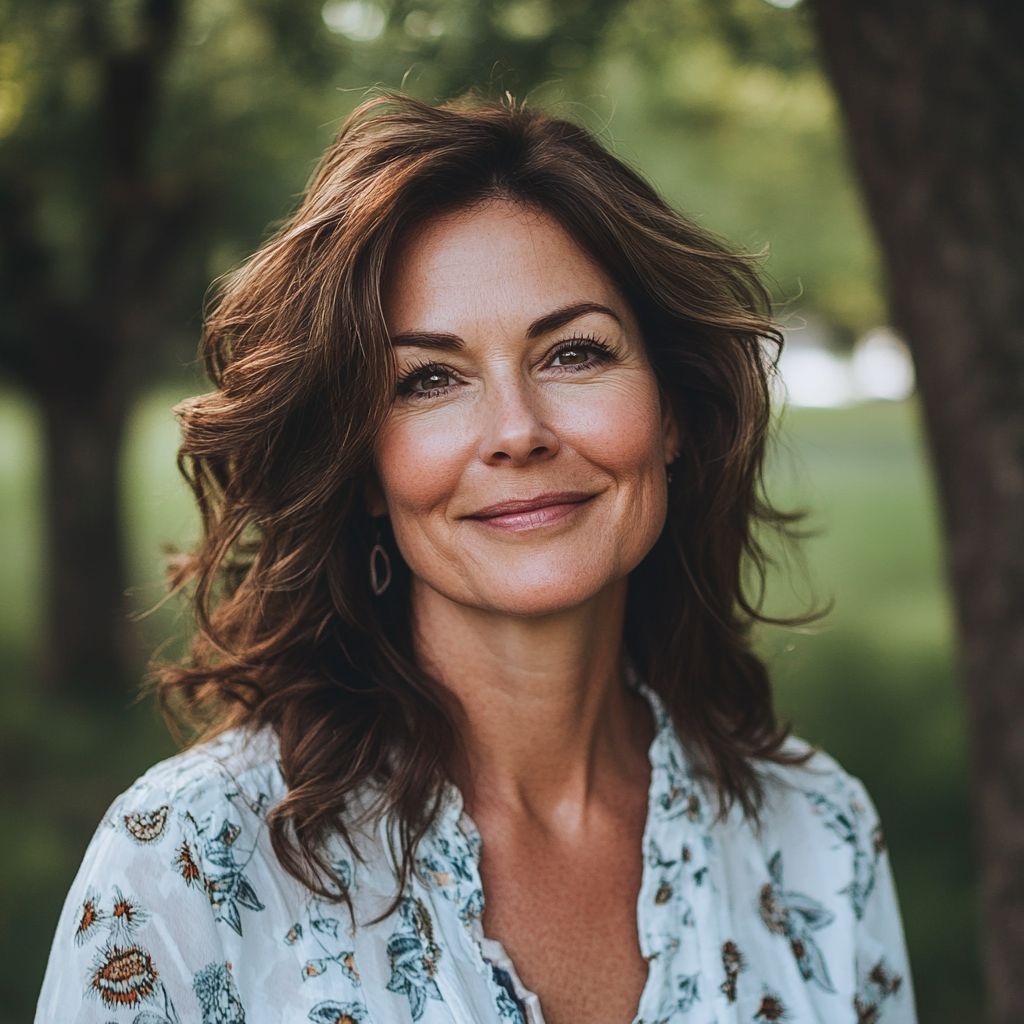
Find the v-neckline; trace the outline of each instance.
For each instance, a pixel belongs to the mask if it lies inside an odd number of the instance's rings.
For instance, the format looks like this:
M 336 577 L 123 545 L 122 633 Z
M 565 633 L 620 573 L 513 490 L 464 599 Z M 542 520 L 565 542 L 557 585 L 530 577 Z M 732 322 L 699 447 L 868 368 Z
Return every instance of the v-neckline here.
M 636 914 L 639 951 L 647 966 L 647 975 L 631 1024 L 643 1024 L 645 1007 L 654 1003 L 659 982 L 658 952 L 648 948 L 648 908 L 655 896 L 655 866 L 648 854 L 655 831 L 655 802 L 664 784 L 668 762 L 685 763 L 685 755 L 675 738 L 669 714 L 659 695 L 641 679 L 631 660 L 627 656 L 624 660 L 626 684 L 645 698 L 654 718 L 654 733 L 647 750 L 650 775 L 647 793 L 647 807 L 640 852 L 643 863 L 636 903 Z M 462 916 L 471 953 L 486 974 L 494 965 L 506 973 L 514 988 L 514 997 L 525 1012 L 526 1024 L 546 1024 L 539 996 L 525 986 L 510 956 L 500 940 L 484 935 L 482 921 L 485 898 L 480 870 L 480 860 L 483 841 L 480 831 L 466 809 L 461 791 L 452 783 L 447 783 L 438 824 L 453 824 L 467 844 L 472 877 L 468 880 L 480 896 L 474 914 Z

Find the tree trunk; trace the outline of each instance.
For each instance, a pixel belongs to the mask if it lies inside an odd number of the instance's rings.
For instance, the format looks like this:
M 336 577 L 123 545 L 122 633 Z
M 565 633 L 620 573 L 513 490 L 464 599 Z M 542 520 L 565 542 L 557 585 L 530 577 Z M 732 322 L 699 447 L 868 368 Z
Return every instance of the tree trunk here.
M 46 475 L 46 607 L 40 664 L 45 688 L 50 694 L 88 699 L 105 696 L 123 700 L 131 693 L 135 669 L 125 594 L 125 561 L 123 552 L 119 474 L 125 412 L 121 395 L 113 401 L 104 401 L 85 383 L 79 396 L 45 397 L 42 402 Z
M 946 537 L 967 707 L 985 966 L 992 1024 L 1024 1021 L 1024 784 L 1024 244 L 1024 64 L 1019 6 L 961 0 L 812 0 L 821 51 L 845 119 L 850 152 L 882 250 L 894 323 L 907 339 L 913 353 Z

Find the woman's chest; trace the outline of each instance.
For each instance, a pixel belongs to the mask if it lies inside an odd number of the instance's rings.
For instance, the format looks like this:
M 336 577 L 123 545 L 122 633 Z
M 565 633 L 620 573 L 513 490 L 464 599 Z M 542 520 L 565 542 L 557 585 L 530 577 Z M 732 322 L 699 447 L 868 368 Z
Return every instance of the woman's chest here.
M 572 856 L 545 856 L 525 851 L 497 853 L 483 859 L 482 878 L 487 895 L 482 928 L 488 939 L 500 943 L 526 989 L 538 996 L 546 1024 L 565 1024 L 582 1020 L 602 1024 L 629 1024 L 635 1018 L 648 973 L 648 963 L 641 954 L 637 925 L 637 901 L 642 874 L 638 840 L 633 836 L 630 846 L 616 843 Z
M 753 1019 L 843 1020 L 831 1010 L 851 1007 L 851 979 L 844 977 L 842 951 L 829 941 L 841 928 L 838 910 L 846 896 L 831 897 L 832 879 L 818 879 L 797 857 L 724 857 L 713 872 L 697 842 L 682 845 L 667 835 L 641 859 L 637 840 L 628 853 L 583 853 L 569 860 L 535 851 L 503 861 L 484 852 L 479 875 L 466 866 L 454 837 L 392 914 L 371 924 L 394 892 L 390 875 L 371 885 L 372 865 L 356 870 L 356 910 L 361 926 L 352 934 L 341 911 L 316 902 L 276 915 L 273 889 L 252 878 L 267 907 L 243 914 L 244 937 L 234 935 L 224 950 L 251 1024 L 279 1019 L 288 1001 L 288 1017 L 317 1020 L 350 1018 L 360 1024 L 519 1024 L 542 1019 L 528 1010 L 538 1003 L 545 1024 L 585 1021 L 601 1024 L 631 1024 L 641 1010 L 645 1021 L 734 1024 Z M 523 1013 L 491 944 L 473 937 L 499 942 L 528 996 Z M 808 917 L 817 904 L 827 910 Z

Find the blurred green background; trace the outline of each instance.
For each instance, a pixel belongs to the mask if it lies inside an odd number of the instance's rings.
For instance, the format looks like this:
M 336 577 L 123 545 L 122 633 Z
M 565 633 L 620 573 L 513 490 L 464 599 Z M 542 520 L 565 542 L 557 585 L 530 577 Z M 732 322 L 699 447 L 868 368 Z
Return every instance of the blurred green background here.
M 206 389 L 193 363 L 203 286 L 256 248 L 272 221 L 285 215 L 343 117 L 375 82 L 436 101 L 473 84 L 492 94 L 506 90 L 590 126 L 692 218 L 748 250 L 760 251 L 793 356 L 787 376 L 793 400 L 782 412 L 768 482 L 777 503 L 810 507 L 818 535 L 804 543 L 807 566 L 783 564 L 769 582 L 769 611 L 796 611 L 813 598 L 835 597 L 835 609 L 824 623 L 799 630 L 764 628 L 757 639 L 775 677 L 781 713 L 867 783 L 886 828 L 910 951 L 921 1020 L 942 1024 L 978 1019 L 981 1003 L 963 716 L 954 676 L 953 631 L 937 517 L 916 398 L 874 399 L 850 359 L 886 318 L 877 257 L 844 156 L 834 101 L 817 64 L 803 6 L 754 0 L 611 3 L 340 2 L 248 5 L 226 0 L 186 8 L 163 77 L 165 93 L 149 153 L 155 182 L 170 193 L 198 179 L 206 197 L 174 274 L 160 324 L 140 340 L 150 372 L 137 386 L 120 467 L 131 602 L 135 609 L 151 608 L 162 596 L 162 544 L 187 544 L 198 523 L 174 464 L 178 430 L 169 408 L 180 398 Z M 0 376 L 0 658 L 7 682 L 0 690 L 0 828 L 9 838 L 0 849 L 0 1022 L 30 1019 L 58 912 L 89 837 L 112 797 L 173 746 L 152 705 L 109 694 L 45 692 L 35 681 L 43 640 L 42 595 L 50 572 L 43 555 L 43 437 L 38 406 L 13 377 Z M 79 45 L 76 5 L 0 4 L 0 141 L 49 170 L 41 220 L 69 294 L 89 287 L 74 254 L 89 221 L 88 182 L 100 144 L 91 110 L 102 90 L 96 58 Z M 137 658 L 180 650 L 189 619 L 185 608 L 170 603 L 139 623 L 134 641 Z M 112 49 L 133 47 L 136 4 L 98 5 Z

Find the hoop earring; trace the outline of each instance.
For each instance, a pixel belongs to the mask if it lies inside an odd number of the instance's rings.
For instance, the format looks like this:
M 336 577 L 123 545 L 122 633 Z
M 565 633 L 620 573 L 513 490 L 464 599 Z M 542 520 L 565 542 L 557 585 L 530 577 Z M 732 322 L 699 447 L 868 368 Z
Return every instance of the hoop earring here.
M 381 541 L 380 529 L 376 534 L 376 541 L 370 553 L 370 581 L 372 590 L 376 596 L 382 595 L 388 587 L 392 578 L 390 558 Z M 378 559 L 382 559 L 384 576 L 382 581 L 377 571 Z

